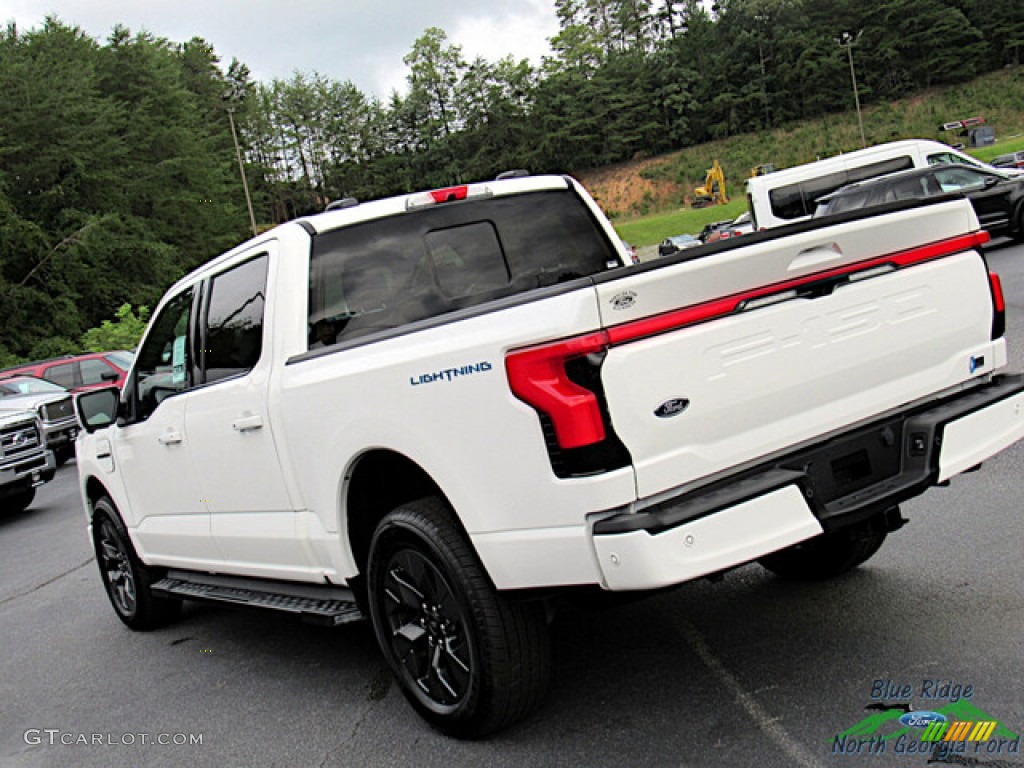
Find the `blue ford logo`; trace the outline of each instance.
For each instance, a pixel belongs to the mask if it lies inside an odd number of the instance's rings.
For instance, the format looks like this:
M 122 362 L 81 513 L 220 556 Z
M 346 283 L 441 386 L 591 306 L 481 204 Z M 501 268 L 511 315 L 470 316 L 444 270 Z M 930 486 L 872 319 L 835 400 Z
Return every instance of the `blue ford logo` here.
M 924 728 L 933 722 L 946 722 L 947 717 L 935 711 L 913 711 L 903 715 L 899 718 L 899 722 L 905 726 L 917 728 Z
M 674 398 L 663 403 L 654 411 L 654 415 L 660 418 L 669 418 L 680 414 L 688 408 L 689 404 L 689 400 L 682 398 Z

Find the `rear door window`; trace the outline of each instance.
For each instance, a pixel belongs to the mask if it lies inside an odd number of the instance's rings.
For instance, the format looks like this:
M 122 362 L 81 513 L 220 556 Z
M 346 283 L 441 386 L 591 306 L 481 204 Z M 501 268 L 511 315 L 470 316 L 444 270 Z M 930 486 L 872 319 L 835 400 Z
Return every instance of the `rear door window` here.
M 115 370 L 103 360 L 94 358 L 80 361 L 80 371 L 82 379 L 82 384 L 87 386 L 116 381 L 119 373 Z
M 52 382 L 68 388 L 75 387 L 74 363 L 64 363 L 57 365 L 51 366 L 44 371 L 43 378 Z
M 254 367 L 260 358 L 262 347 L 268 256 L 263 254 L 215 276 L 211 280 L 203 330 L 202 366 L 206 383 L 246 373 Z

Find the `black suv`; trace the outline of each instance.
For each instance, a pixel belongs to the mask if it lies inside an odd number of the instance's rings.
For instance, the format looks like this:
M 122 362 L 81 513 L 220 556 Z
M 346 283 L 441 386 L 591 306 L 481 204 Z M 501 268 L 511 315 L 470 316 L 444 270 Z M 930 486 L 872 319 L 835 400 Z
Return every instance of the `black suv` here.
M 1024 239 L 1024 177 L 1008 176 L 998 172 L 959 164 L 951 165 L 938 165 L 891 174 L 848 185 L 820 199 L 814 216 L 819 217 L 899 201 L 959 194 L 969 198 L 983 228 L 993 235 L 1007 235 Z

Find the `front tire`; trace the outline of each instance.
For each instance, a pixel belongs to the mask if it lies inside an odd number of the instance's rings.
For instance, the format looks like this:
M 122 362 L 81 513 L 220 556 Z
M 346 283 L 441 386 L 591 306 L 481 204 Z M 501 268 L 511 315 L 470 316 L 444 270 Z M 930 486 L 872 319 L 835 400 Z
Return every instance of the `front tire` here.
M 120 620 L 133 630 L 145 631 L 163 626 L 177 618 L 181 610 L 181 600 L 155 597 L 150 589 L 155 573 L 140 561 L 123 524 L 111 500 L 104 497 L 95 502 L 92 526 L 94 548 L 101 578 L 110 601 Z
M 867 524 L 862 526 L 821 535 L 764 557 L 758 561 L 763 567 L 782 578 L 805 581 L 824 580 L 838 576 L 851 570 L 865 562 L 879 550 L 887 535 L 886 529 L 873 525 Z
M 522 719 L 539 705 L 550 679 L 551 658 L 544 606 L 540 603 L 511 601 L 494 589 L 470 545 L 451 519 L 448 507 L 438 498 L 425 498 L 400 506 L 380 520 L 371 542 L 368 567 L 367 595 L 375 634 L 386 660 L 410 704 L 436 729 L 459 738 L 479 738 Z
M 25 511 L 31 504 L 35 498 L 36 488 L 27 488 L 5 498 L 0 504 L 5 512 L 9 514 L 18 514 Z

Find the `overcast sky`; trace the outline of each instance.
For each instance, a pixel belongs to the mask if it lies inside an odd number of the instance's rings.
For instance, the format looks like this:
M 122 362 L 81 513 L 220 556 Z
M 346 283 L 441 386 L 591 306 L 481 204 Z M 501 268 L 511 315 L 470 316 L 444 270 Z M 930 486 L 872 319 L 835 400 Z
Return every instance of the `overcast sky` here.
M 199 35 L 213 46 L 225 69 L 234 56 L 247 65 L 258 82 L 289 78 L 295 71 L 320 73 L 338 81 L 350 80 L 365 93 L 386 98 L 393 89 L 404 90 L 407 70 L 402 60 L 425 29 L 432 26 L 444 29 L 450 42 L 460 46 L 467 61 L 479 56 L 494 61 L 511 54 L 517 59 L 528 58 L 536 64 L 549 52 L 548 39 L 558 32 L 553 0 L 484 0 L 474 3 L 463 0 L 0 0 L 0 24 L 13 20 L 22 31 L 39 26 L 49 13 L 66 23 L 76 25 L 93 37 L 104 41 L 115 24 L 122 23 L 134 33 L 143 29 L 178 43 Z

